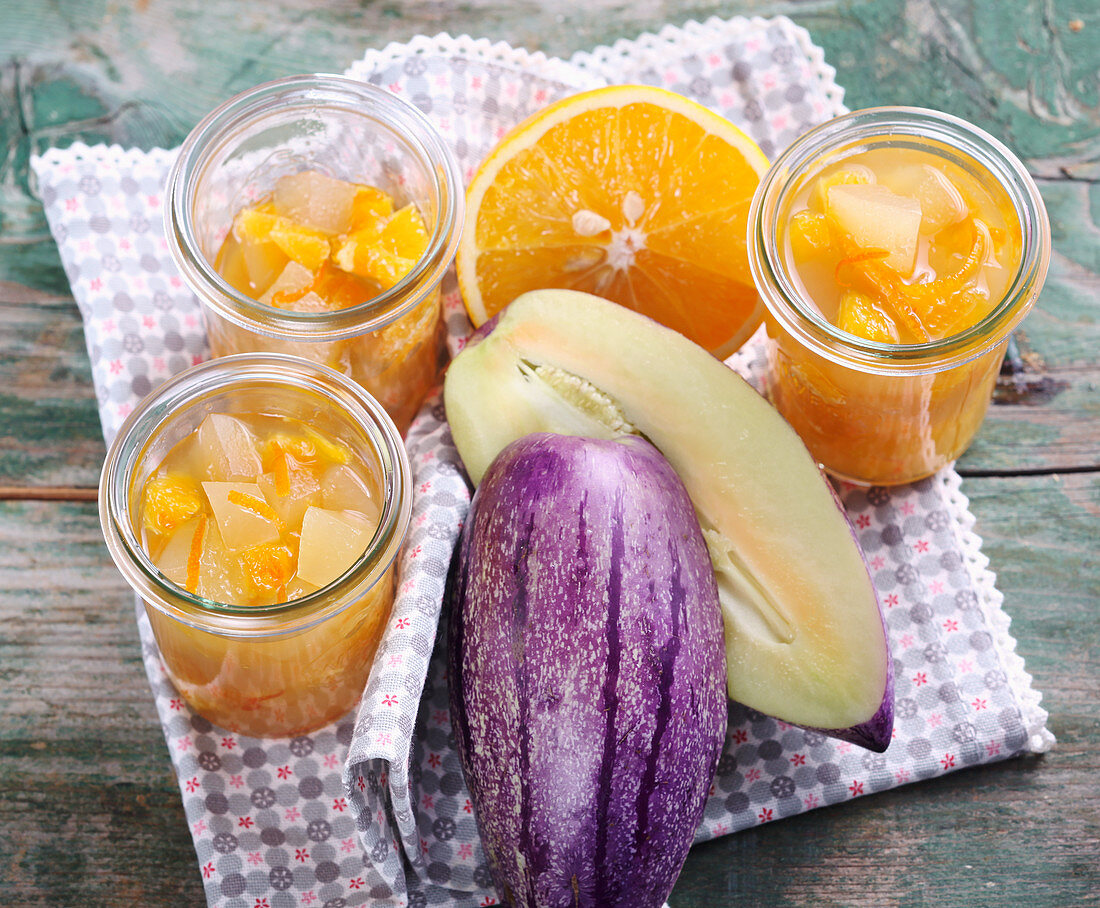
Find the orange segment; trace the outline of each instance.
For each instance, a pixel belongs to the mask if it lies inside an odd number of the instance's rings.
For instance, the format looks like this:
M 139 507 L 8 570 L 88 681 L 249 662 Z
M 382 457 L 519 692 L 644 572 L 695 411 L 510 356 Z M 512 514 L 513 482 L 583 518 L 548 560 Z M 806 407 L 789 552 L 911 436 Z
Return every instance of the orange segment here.
M 144 492 L 143 521 L 147 529 L 157 534 L 166 534 L 206 510 L 205 499 L 197 483 L 188 477 L 176 474 L 168 474 L 152 478 L 146 485 Z
M 748 207 L 767 161 L 755 144 L 731 123 L 694 102 L 663 89 L 628 85 L 604 88 L 570 97 L 531 117 L 508 134 L 484 162 L 468 188 L 466 220 L 456 260 L 460 290 L 474 326 L 481 325 L 525 290 L 554 287 L 584 290 L 608 298 L 669 325 L 721 357 L 729 354 L 749 337 L 761 320 L 763 309 L 750 279 L 745 245 Z
M 400 281 L 414 266 L 427 247 L 429 234 L 416 205 L 408 204 L 385 220 L 379 218 L 341 239 L 333 253 L 333 261 L 344 271 L 375 282 L 383 289 L 388 289 Z

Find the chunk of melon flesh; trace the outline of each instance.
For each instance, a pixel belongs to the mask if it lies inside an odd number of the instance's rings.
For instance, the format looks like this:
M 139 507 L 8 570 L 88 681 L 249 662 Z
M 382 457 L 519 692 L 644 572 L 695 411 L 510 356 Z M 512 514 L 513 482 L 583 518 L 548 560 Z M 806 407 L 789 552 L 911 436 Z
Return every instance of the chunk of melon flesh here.
M 377 524 L 380 512 L 380 506 L 367 481 L 351 466 L 346 464 L 336 464 L 327 469 L 321 479 L 322 504 L 328 510 L 350 510 L 364 514 L 368 519 Z
M 189 562 L 195 535 L 203 518 L 199 517 L 182 524 L 173 531 L 153 560 L 155 565 L 160 572 L 180 587 L 187 587 Z
M 333 235 L 346 231 L 351 220 L 352 206 L 358 189 L 355 184 L 333 178 L 313 169 L 281 177 L 276 183 L 273 196 L 276 212 L 282 216 L 314 229 Z
M 330 510 L 312 506 L 307 509 L 303 518 L 299 550 L 297 578 L 321 588 L 337 579 L 349 569 L 365 551 L 373 531 L 373 527 L 364 515 L 344 510 Z
M 277 514 L 268 503 L 259 483 L 223 482 L 203 482 L 203 487 L 217 523 L 221 537 L 229 550 L 237 551 L 277 540 L 280 535 Z
M 920 233 L 926 235 L 934 234 L 946 227 L 962 221 L 969 212 L 967 204 L 960 192 L 945 174 L 927 163 L 908 163 L 884 170 L 881 176 L 881 183 L 897 194 L 914 198 L 920 203 L 922 215 Z
M 879 249 L 887 251 L 885 263 L 903 277 L 910 276 L 914 267 L 922 217 L 921 204 L 917 199 L 896 194 L 881 184 L 844 184 L 831 187 L 827 193 L 828 205 L 827 212 L 842 230 L 849 234 L 857 245 L 867 250 Z
M 314 273 L 297 262 L 288 261 L 283 269 L 258 300 L 263 304 L 280 308 L 292 308 L 282 299 L 276 299 L 276 294 L 280 294 L 286 297 L 297 296 L 301 294 L 312 285 L 315 279 Z
M 242 421 L 228 415 L 215 413 L 205 417 L 198 430 L 198 444 L 200 457 L 205 466 L 205 474 L 215 482 L 239 481 L 252 481 L 261 473 L 262 467 L 255 436 Z
M 287 487 L 284 494 L 280 494 L 280 480 L 275 473 L 264 473 L 258 478 L 257 483 L 267 501 L 273 508 L 285 525 L 292 527 L 299 526 L 307 508 L 322 504 L 321 485 L 311 471 L 295 465 L 288 467 L 286 477 Z
M 493 459 L 508 443 L 533 431 L 610 438 L 631 430 L 648 438 L 676 469 L 692 499 L 712 555 L 724 615 L 729 696 L 747 706 L 795 724 L 823 729 L 879 750 L 889 743 L 892 708 L 891 666 L 878 600 L 858 545 L 827 481 L 795 433 L 770 405 L 734 372 L 685 337 L 622 307 L 579 292 L 544 289 L 524 294 L 505 310 L 489 334 L 467 346 L 451 363 L 445 381 L 445 406 L 454 441 L 472 479 L 478 483 Z
M 197 591 L 199 595 L 209 600 L 226 604 L 243 605 L 248 603 L 252 595 L 243 577 L 238 559 L 232 556 L 223 539 L 216 521 L 207 521 L 206 530 L 204 534 L 202 553 L 200 557 Z

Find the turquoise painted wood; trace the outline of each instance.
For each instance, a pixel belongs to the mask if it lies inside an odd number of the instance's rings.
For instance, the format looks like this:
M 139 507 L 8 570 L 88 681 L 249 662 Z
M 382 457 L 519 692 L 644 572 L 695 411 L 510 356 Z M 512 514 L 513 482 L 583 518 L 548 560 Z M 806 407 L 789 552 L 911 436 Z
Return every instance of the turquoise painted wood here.
M 239 4 L 228 0 L 57 0 L 49 4 L 0 1 L 0 375 L 0 902 L 28 906 L 204 905 L 199 871 L 142 667 L 129 596 L 100 539 L 93 496 L 103 452 L 80 321 L 27 173 L 30 152 L 80 139 L 144 147 L 175 145 L 211 106 L 248 85 L 291 72 L 342 69 L 367 49 L 422 33 L 465 32 L 562 55 L 694 17 L 784 14 L 807 28 L 837 70 L 849 107 L 916 102 L 972 119 L 1014 147 L 1037 178 L 1051 217 L 1055 251 L 1046 290 L 1022 330 L 987 423 L 959 466 L 1022 653 L 1044 697 L 1059 744 L 1050 755 L 971 770 L 746 831 L 694 849 L 672 897 L 673 908 L 720 905 L 1100 905 L 1100 633 L 1096 619 L 1100 603 L 1100 413 L 1097 302 L 1100 297 L 1100 6 L 1091 0 L 724 2 L 592 0 L 546 4 L 530 0 L 309 5 L 291 0 Z

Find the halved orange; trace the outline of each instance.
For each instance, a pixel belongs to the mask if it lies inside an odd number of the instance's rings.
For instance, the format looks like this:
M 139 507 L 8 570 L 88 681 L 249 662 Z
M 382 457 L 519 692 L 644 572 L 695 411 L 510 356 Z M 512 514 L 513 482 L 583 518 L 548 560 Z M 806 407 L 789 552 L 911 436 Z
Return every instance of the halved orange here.
M 650 86 L 624 85 L 601 88 L 566 98 L 527 119 L 506 135 L 483 163 L 467 190 L 467 218 L 455 261 L 460 290 L 474 326 L 479 326 L 525 291 L 544 287 L 585 290 L 634 309 L 680 332 L 722 358 L 751 336 L 764 312 L 750 276 L 746 250 L 747 212 L 767 160 L 753 141 L 729 121 L 683 96 Z

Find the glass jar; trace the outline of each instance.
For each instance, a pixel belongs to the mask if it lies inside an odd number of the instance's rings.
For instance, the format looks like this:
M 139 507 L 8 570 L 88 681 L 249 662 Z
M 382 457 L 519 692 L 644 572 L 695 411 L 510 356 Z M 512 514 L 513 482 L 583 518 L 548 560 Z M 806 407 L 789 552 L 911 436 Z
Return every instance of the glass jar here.
M 1009 336 L 1036 299 L 1045 278 L 1050 255 L 1049 223 L 1039 191 L 1019 160 L 1001 143 L 971 124 L 944 113 L 914 108 L 878 108 L 859 111 L 834 119 L 805 134 L 776 159 L 758 187 L 749 213 L 749 266 L 766 306 L 767 395 L 822 465 L 835 476 L 862 484 L 895 484 L 913 481 L 933 473 L 965 451 L 984 419 Z M 827 320 L 794 273 L 788 230 L 795 200 L 825 168 L 879 149 L 902 155 L 929 155 L 939 168 L 958 168 L 972 177 L 1019 227 L 1019 260 L 1002 299 L 978 322 L 940 340 L 908 344 L 867 340 L 843 331 Z
M 358 381 L 387 408 L 402 433 L 437 380 L 444 360 L 439 283 L 457 248 L 465 199 L 456 160 L 429 120 L 415 107 L 384 89 L 338 75 L 301 75 L 263 84 L 235 96 L 208 115 L 187 137 L 167 181 L 166 229 L 170 250 L 184 278 L 202 302 L 212 355 L 259 351 L 291 353 L 325 364 Z M 430 234 L 425 252 L 397 284 L 371 298 L 335 311 L 303 312 L 277 308 L 243 294 L 218 273 L 215 260 L 239 210 L 270 196 L 279 177 L 313 169 L 330 177 L 375 186 L 393 197 L 395 206 L 415 203 Z
M 320 727 L 350 710 L 362 693 L 394 596 L 394 559 L 406 535 L 411 509 L 410 465 L 397 429 L 380 405 L 356 383 L 325 367 L 288 355 L 244 354 L 213 360 L 179 374 L 147 396 L 123 424 L 108 453 L 99 488 L 100 520 L 111 557 L 144 604 L 169 677 L 194 709 L 223 728 L 255 736 L 292 736 Z M 212 413 L 255 413 L 298 420 L 339 441 L 374 474 L 383 499 L 378 526 L 363 555 L 338 579 L 304 598 L 268 606 L 242 607 L 207 600 L 184 589 L 161 573 L 146 552 L 141 539 L 143 486 L 167 453 Z

